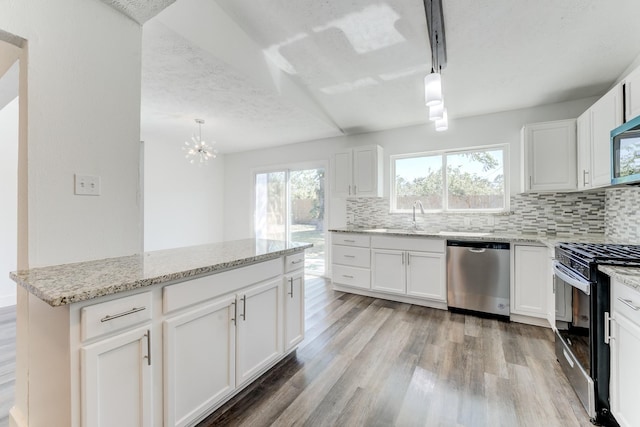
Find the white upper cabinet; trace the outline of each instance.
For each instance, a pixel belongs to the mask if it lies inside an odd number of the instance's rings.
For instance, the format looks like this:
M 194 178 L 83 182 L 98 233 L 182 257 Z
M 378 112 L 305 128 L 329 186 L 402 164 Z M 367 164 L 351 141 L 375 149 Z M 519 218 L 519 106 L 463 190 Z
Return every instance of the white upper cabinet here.
M 382 183 L 383 175 L 383 156 L 382 147 L 377 146 L 371 146 L 359 147 L 343 152 L 335 153 L 333 157 L 333 197 L 381 197 L 383 194 L 383 187 Z
M 617 85 L 600 99 L 589 109 L 591 130 L 590 132 L 591 140 L 591 188 L 606 186 L 611 185 L 611 149 L 610 134 L 611 130 L 623 123 L 622 116 L 622 85 Z
M 578 178 L 577 186 L 578 190 L 608 186 L 611 182 L 611 152 L 610 131 L 616 127 L 622 124 L 622 85 L 617 85 L 595 103 L 577 119 L 577 136 L 578 146 L 577 150 Z
M 625 94 L 625 122 L 630 120 L 640 115 L 640 67 L 631 72 L 623 81 Z
M 591 115 L 591 110 L 589 109 L 577 118 L 577 189 L 580 190 L 591 188 Z
M 576 119 L 557 121 L 532 124 L 525 125 L 522 129 L 522 169 L 523 173 L 522 188 L 524 192 L 567 191 L 577 189 L 576 168 Z

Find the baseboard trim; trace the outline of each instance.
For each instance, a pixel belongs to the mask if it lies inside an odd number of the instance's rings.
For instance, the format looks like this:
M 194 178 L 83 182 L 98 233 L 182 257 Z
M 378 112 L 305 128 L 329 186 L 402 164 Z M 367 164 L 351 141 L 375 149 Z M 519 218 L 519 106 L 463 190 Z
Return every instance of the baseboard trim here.
M 382 293 L 359 288 L 354 288 L 333 283 L 333 290 L 376 298 L 410 304 L 445 310 L 449 309 L 446 303 L 442 302 L 391 294 Z

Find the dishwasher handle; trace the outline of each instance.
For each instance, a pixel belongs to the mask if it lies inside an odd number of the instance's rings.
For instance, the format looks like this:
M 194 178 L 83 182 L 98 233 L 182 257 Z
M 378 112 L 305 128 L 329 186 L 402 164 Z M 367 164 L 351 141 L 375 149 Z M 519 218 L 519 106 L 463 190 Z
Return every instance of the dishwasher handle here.
M 468 248 L 468 251 L 474 253 L 483 253 L 487 250 L 484 248 Z

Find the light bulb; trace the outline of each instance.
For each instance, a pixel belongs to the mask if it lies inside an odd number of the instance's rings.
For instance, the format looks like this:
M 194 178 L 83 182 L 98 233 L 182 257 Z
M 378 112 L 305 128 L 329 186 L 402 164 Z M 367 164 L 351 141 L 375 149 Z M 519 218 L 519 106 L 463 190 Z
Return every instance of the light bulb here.
M 440 120 L 444 117 L 443 116 L 445 110 L 443 101 L 439 104 L 437 104 L 429 107 L 429 119 L 432 121 Z

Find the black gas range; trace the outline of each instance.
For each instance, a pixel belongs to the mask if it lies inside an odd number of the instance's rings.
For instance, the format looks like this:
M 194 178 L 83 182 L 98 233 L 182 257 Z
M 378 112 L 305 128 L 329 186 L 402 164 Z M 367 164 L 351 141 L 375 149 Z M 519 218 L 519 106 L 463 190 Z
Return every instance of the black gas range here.
M 558 361 L 590 417 L 594 423 L 609 426 L 618 426 L 609 411 L 610 351 L 604 323 L 609 321 L 610 303 L 610 284 L 609 277 L 598 270 L 598 265 L 608 265 L 640 267 L 640 246 L 615 244 L 559 243 L 555 249 L 554 274 L 554 284 L 556 299 L 556 354 Z

